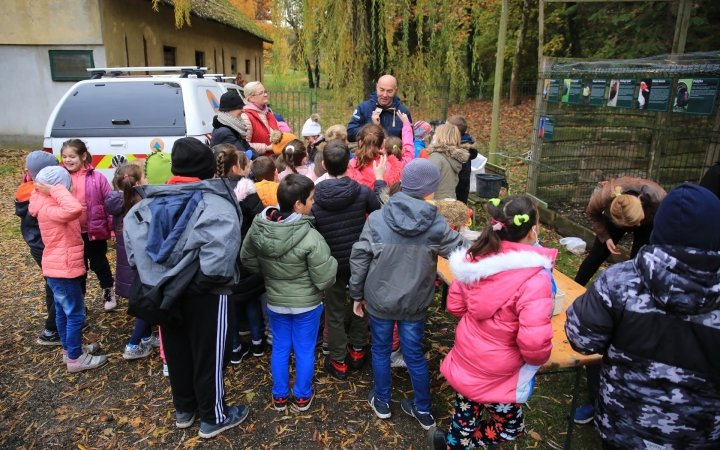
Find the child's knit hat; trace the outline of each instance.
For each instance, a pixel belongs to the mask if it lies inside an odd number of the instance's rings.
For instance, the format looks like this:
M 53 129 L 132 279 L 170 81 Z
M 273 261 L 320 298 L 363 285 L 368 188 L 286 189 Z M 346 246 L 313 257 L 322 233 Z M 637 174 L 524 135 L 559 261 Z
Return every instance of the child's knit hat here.
M 173 175 L 189 177 L 196 177 L 204 180 L 213 178 L 216 172 L 216 159 L 210 147 L 196 139 L 192 137 L 186 137 L 175 141 L 172 150 L 171 156 L 172 164 L 171 168 Z
M 274 130 L 271 134 L 270 140 L 274 155 L 281 155 L 283 150 L 289 143 L 297 138 L 297 136 L 291 133 L 283 132 L 278 130 Z
M 435 164 L 426 159 L 414 159 L 409 162 L 402 172 L 401 186 L 402 192 L 408 195 L 419 197 L 424 197 L 436 191 L 440 182 L 440 173 Z
M 312 114 L 310 118 L 306 121 L 302 129 L 301 133 L 303 137 L 310 136 L 317 136 L 321 134 L 321 127 L 319 123 L 320 117 L 318 114 Z
M 720 251 L 720 233 L 718 233 L 718 224 L 720 220 L 720 199 L 707 189 L 690 183 L 684 183 L 674 189 L 663 199 L 653 220 L 654 227 L 649 240 L 651 245 L 669 245 L 694 248 L 703 250 Z
M 418 120 L 413 126 L 413 132 L 415 137 L 421 140 L 425 139 L 429 134 L 432 129 L 431 125 L 427 121 Z
M 36 150 L 27 155 L 25 164 L 31 177 L 34 180 L 42 169 L 49 166 L 58 166 L 59 164 L 57 157 L 50 153 L 40 150 Z
M 71 179 L 69 173 L 64 167 L 58 166 L 48 166 L 41 170 L 34 179 L 37 181 L 45 183 L 54 186 L 60 183 L 64 185 L 69 190 L 71 186 Z

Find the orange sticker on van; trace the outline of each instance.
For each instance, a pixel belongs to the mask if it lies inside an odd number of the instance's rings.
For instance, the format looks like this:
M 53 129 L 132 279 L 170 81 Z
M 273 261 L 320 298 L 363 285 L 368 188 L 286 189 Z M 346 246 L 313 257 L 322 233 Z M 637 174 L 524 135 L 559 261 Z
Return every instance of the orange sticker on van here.
M 219 108 L 219 103 L 215 95 L 210 90 L 206 90 L 206 94 L 209 102 L 211 106 L 215 112 L 218 112 Z
M 164 143 L 161 139 L 157 138 L 155 139 L 154 139 L 150 142 L 150 146 L 151 150 L 156 152 L 163 151 L 164 147 Z

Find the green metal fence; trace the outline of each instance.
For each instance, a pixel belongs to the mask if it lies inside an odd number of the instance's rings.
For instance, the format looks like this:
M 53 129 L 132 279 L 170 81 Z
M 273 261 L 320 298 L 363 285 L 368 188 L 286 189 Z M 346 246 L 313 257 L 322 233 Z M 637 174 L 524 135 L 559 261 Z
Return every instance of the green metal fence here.
M 313 113 L 317 111 L 317 103 L 313 91 L 302 91 L 276 90 L 269 92 L 269 105 L 274 113 L 282 115 L 288 125 L 293 132 L 299 135 L 301 129 L 304 123 L 309 117 Z

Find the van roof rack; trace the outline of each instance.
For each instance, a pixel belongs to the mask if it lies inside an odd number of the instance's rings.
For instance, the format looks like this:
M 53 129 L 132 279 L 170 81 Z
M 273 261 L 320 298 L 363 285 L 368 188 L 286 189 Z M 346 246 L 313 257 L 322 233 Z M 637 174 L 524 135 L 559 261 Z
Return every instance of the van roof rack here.
M 126 72 L 181 72 L 180 78 L 186 78 L 191 74 L 195 75 L 199 78 L 203 78 L 204 74 L 208 69 L 207 67 L 195 66 L 157 66 L 155 67 L 125 67 L 103 68 L 87 68 L 86 70 L 91 73 L 91 79 L 99 79 L 108 74 L 113 77 L 117 77 Z
M 222 78 L 224 74 L 204 74 L 204 77 L 207 78 L 211 78 L 218 82 L 221 81 Z

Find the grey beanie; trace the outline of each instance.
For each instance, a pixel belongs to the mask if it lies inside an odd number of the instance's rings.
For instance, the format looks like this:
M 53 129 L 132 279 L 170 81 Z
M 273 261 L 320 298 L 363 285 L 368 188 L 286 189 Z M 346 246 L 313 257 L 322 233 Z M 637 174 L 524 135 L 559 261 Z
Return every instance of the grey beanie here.
M 69 190 L 71 187 L 71 179 L 69 173 L 64 167 L 58 166 L 51 166 L 42 169 L 37 175 L 36 181 L 39 181 L 54 186 L 61 183 Z
M 440 182 L 440 173 L 437 167 L 427 159 L 419 158 L 411 160 L 403 170 L 402 175 L 401 184 L 402 192 L 408 195 L 420 197 L 424 197 L 436 191 Z
M 29 173 L 33 180 L 37 177 L 39 172 L 44 168 L 50 166 L 58 166 L 59 164 L 57 157 L 50 153 L 40 150 L 32 151 L 26 158 L 26 162 L 25 163 Z

